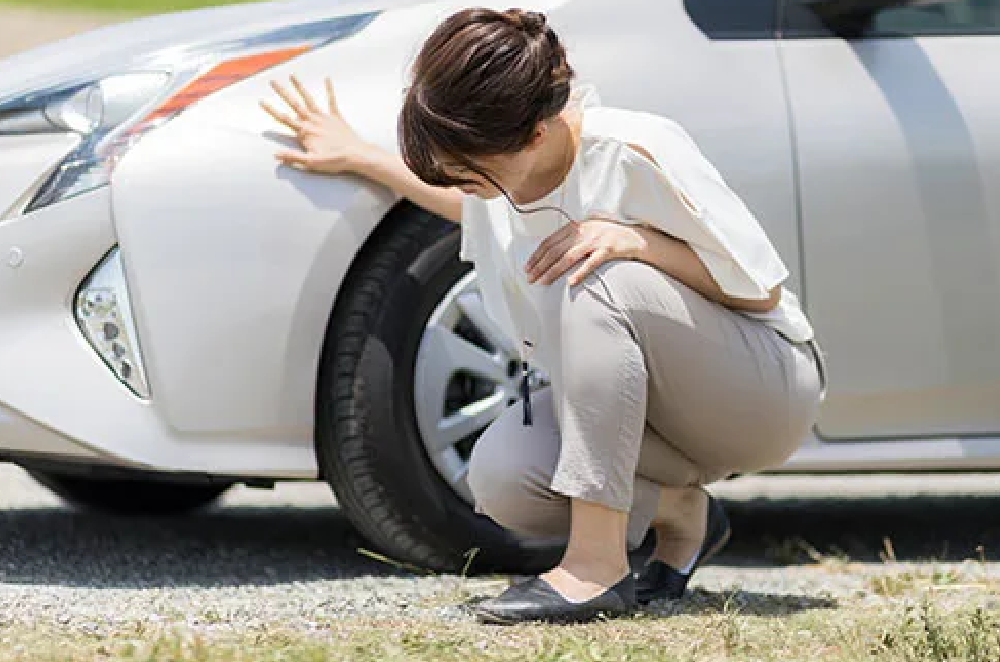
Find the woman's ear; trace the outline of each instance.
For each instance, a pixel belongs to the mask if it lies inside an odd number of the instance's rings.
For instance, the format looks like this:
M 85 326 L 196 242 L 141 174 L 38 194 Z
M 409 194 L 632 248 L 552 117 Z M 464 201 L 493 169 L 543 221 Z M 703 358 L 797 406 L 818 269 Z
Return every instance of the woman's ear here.
M 537 123 L 532 133 L 531 139 L 526 147 L 529 149 L 534 149 L 543 144 L 544 140 L 547 135 L 549 128 L 546 121 L 542 121 Z

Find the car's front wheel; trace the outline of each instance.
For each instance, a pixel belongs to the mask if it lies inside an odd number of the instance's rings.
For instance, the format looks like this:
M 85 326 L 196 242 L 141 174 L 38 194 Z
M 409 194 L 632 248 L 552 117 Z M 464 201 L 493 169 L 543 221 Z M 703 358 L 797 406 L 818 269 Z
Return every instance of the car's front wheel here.
M 380 226 L 349 273 L 330 324 L 320 368 L 317 402 L 317 450 L 323 475 L 330 482 L 346 515 L 372 544 L 390 557 L 438 570 L 459 571 L 474 553 L 471 569 L 532 572 L 555 564 L 560 549 L 522 541 L 474 511 L 466 476 L 471 451 L 481 431 L 516 398 L 519 373 L 514 347 L 485 314 L 473 271 L 458 260 L 458 231 L 454 226 L 412 206 L 402 204 Z
M 229 488 L 229 484 L 189 484 L 136 479 L 106 479 L 48 472 L 31 471 L 32 477 L 71 505 L 87 509 L 119 515 L 136 516 L 169 516 L 185 514 L 211 505 Z

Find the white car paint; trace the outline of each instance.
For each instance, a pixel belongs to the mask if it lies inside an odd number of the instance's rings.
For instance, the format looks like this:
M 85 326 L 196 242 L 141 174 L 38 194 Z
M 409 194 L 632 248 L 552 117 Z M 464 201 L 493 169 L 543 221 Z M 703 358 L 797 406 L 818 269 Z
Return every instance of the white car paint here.
M 362 31 L 216 93 L 143 138 L 116 168 L 113 185 L 0 224 L 0 413 L 0 445 L 9 451 L 78 458 L 160 470 L 280 478 L 316 478 L 313 421 L 318 358 L 338 289 L 360 247 L 396 200 L 390 192 L 358 179 L 316 177 L 276 166 L 271 153 L 288 142 L 255 102 L 272 95 L 266 82 L 297 72 L 318 95 L 326 74 L 335 80 L 342 112 L 367 140 L 395 149 L 395 123 L 409 62 L 432 27 L 462 3 L 394 4 Z M 802 293 L 831 362 L 831 390 L 819 430 L 839 441 L 810 437 L 786 470 L 1000 469 L 1000 379 L 1000 282 L 996 275 L 1000 195 L 989 184 L 1000 172 L 1000 126 L 994 121 L 1000 101 L 984 79 L 995 80 L 1000 38 L 907 40 L 894 45 L 866 70 L 862 53 L 840 40 L 712 40 L 692 25 L 681 0 L 522 2 L 546 12 L 565 40 L 580 78 L 596 83 L 605 103 L 661 112 L 684 125 L 760 218 L 792 272 L 791 288 Z M 180 14 L 112 27 L 9 59 L 0 65 L 0 98 L 60 80 L 130 67 L 151 50 L 223 36 L 233 39 L 275 26 L 382 8 L 392 3 L 296 1 Z M 150 401 L 141 400 L 120 384 L 82 338 L 70 314 L 74 292 L 89 271 L 115 243 L 121 246 L 151 392 Z M 72 137 L 0 137 L 0 210 L 9 210 L 71 147 Z M 889 81 L 904 80 L 918 56 L 940 105 L 927 111 L 927 133 L 914 134 L 923 123 L 902 123 Z M 955 155 L 955 169 L 934 174 L 962 179 L 929 198 L 919 158 L 944 149 Z M 961 236 L 929 223 L 943 200 L 954 200 L 970 225 Z M 6 259 L 15 250 L 23 257 L 16 267 Z

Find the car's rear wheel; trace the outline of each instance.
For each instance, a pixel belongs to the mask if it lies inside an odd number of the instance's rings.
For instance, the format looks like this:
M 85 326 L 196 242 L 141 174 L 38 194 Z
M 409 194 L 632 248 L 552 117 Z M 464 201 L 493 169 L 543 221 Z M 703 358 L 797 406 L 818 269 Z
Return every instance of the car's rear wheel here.
M 317 450 L 323 475 L 331 484 L 347 516 L 376 548 L 393 558 L 437 570 L 454 571 L 464 567 L 472 554 L 471 571 L 533 572 L 555 564 L 560 551 L 557 547 L 522 541 L 474 511 L 465 477 L 471 449 L 482 430 L 517 397 L 518 366 L 512 345 L 485 314 L 472 270 L 458 260 L 458 228 L 404 203 L 382 223 L 349 274 L 332 317 L 321 362 L 317 403 Z
M 47 472 L 32 471 L 31 475 L 40 483 L 65 501 L 77 507 L 119 515 L 136 516 L 169 516 L 186 514 L 208 506 L 215 502 L 230 486 L 226 484 L 192 484 L 133 479 L 105 479 Z

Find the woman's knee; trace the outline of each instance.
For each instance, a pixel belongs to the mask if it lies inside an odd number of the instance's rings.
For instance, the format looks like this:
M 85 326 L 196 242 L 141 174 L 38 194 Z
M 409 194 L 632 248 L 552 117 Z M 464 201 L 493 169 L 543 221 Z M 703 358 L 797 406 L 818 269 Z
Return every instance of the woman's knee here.
M 692 314 L 692 309 L 711 304 L 701 295 L 675 277 L 665 273 L 646 263 L 635 261 L 621 261 L 606 264 L 600 274 L 604 285 L 619 308 L 631 317 L 641 318 L 643 314 L 653 312 L 659 318 L 664 318 L 688 323 Z
M 511 408 L 482 434 L 471 455 L 467 481 L 478 511 L 488 516 L 502 526 L 515 530 L 523 530 L 532 512 L 544 507 L 544 502 L 549 495 L 551 479 L 558 453 L 558 433 L 554 427 L 554 419 L 547 409 L 551 407 L 550 396 L 545 392 L 532 398 L 537 414 L 534 426 L 523 426 L 519 405 Z
M 467 482 L 472 493 L 477 511 L 496 520 L 507 511 L 509 500 L 517 498 L 521 474 L 523 470 L 517 457 L 505 452 L 502 447 L 503 441 L 500 435 L 487 430 L 479 439 L 470 458 Z
M 568 534 L 569 522 L 569 507 L 567 499 L 550 491 L 548 480 L 540 481 L 545 472 L 521 456 L 511 453 L 474 453 L 469 474 L 469 484 L 475 500 L 477 512 L 486 516 L 500 526 L 521 536 L 542 539 L 562 537 Z
M 532 491 L 530 484 L 531 469 L 526 459 L 513 453 L 499 451 L 499 445 L 497 438 L 485 439 L 486 445 L 477 445 L 470 461 L 468 483 L 474 499 L 476 510 L 505 528 L 517 531 L 523 530 L 522 519 L 531 511 Z

